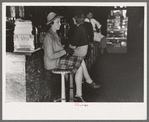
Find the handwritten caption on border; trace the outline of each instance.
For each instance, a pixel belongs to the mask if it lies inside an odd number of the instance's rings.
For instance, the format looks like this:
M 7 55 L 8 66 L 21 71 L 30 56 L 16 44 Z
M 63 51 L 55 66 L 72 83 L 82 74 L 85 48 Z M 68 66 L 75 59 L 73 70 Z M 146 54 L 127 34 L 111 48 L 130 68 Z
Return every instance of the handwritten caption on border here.
M 80 106 L 89 107 L 88 104 L 76 103 L 75 102 L 75 106 Z

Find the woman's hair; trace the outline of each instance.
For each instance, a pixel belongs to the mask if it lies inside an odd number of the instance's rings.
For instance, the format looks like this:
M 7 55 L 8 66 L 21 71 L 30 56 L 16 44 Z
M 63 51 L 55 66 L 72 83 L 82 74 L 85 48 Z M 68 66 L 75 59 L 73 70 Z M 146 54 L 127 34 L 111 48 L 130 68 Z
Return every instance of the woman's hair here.
M 90 13 L 92 13 L 93 16 L 93 10 L 89 9 L 85 11 L 85 16 L 88 17 L 86 16 Z
M 83 24 L 85 19 L 84 13 L 81 11 L 76 11 L 74 17 L 76 21 L 77 24 Z
M 93 13 L 93 10 L 92 9 L 88 9 L 85 11 L 85 15 L 89 14 L 90 13 L 94 14 Z
M 46 26 L 46 30 L 48 31 L 54 23 L 54 21 L 51 22 L 51 23 Z

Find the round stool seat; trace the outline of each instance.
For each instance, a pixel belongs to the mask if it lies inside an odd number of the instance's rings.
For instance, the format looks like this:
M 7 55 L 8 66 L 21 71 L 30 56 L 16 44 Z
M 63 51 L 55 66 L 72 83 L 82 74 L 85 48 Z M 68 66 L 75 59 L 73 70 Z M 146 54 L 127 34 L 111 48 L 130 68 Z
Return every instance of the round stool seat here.
M 66 74 L 67 73 L 71 73 L 71 69 L 53 69 L 52 72 L 56 74 L 61 74 L 62 73 Z

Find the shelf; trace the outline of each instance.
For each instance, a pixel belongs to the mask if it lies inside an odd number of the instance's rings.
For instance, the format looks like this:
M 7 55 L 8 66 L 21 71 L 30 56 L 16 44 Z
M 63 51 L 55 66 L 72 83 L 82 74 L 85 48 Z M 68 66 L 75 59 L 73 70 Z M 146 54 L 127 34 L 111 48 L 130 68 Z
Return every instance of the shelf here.
M 14 51 L 13 53 L 17 54 L 26 55 L 31 55 L 36 52 L 42 49 L 40 48 L 38 48 L 33 51 Z
M 107 31 L 127 31 L 129 29 L 107 29 Z
M 123 20 L 128 21 L 128 17 L 124 17 L 126 18 L 111 18 L 107 19 L 108 23 L 109 21 L 118 20 Z
M 123 40 L 127 40 L 127 38 L 123 38 L 115 37 L 107 37 L 107 39 L 112 40 L 119 40 L 117 39 Z

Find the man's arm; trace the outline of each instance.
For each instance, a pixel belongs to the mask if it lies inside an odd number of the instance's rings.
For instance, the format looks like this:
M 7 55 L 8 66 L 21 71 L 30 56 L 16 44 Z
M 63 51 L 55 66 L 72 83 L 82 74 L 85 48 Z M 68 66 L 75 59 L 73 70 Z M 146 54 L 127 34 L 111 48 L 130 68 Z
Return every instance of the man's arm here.
M 93 20 L 98 29 L 100 29 L 102 25 L 96 20 L 94 18 Z

